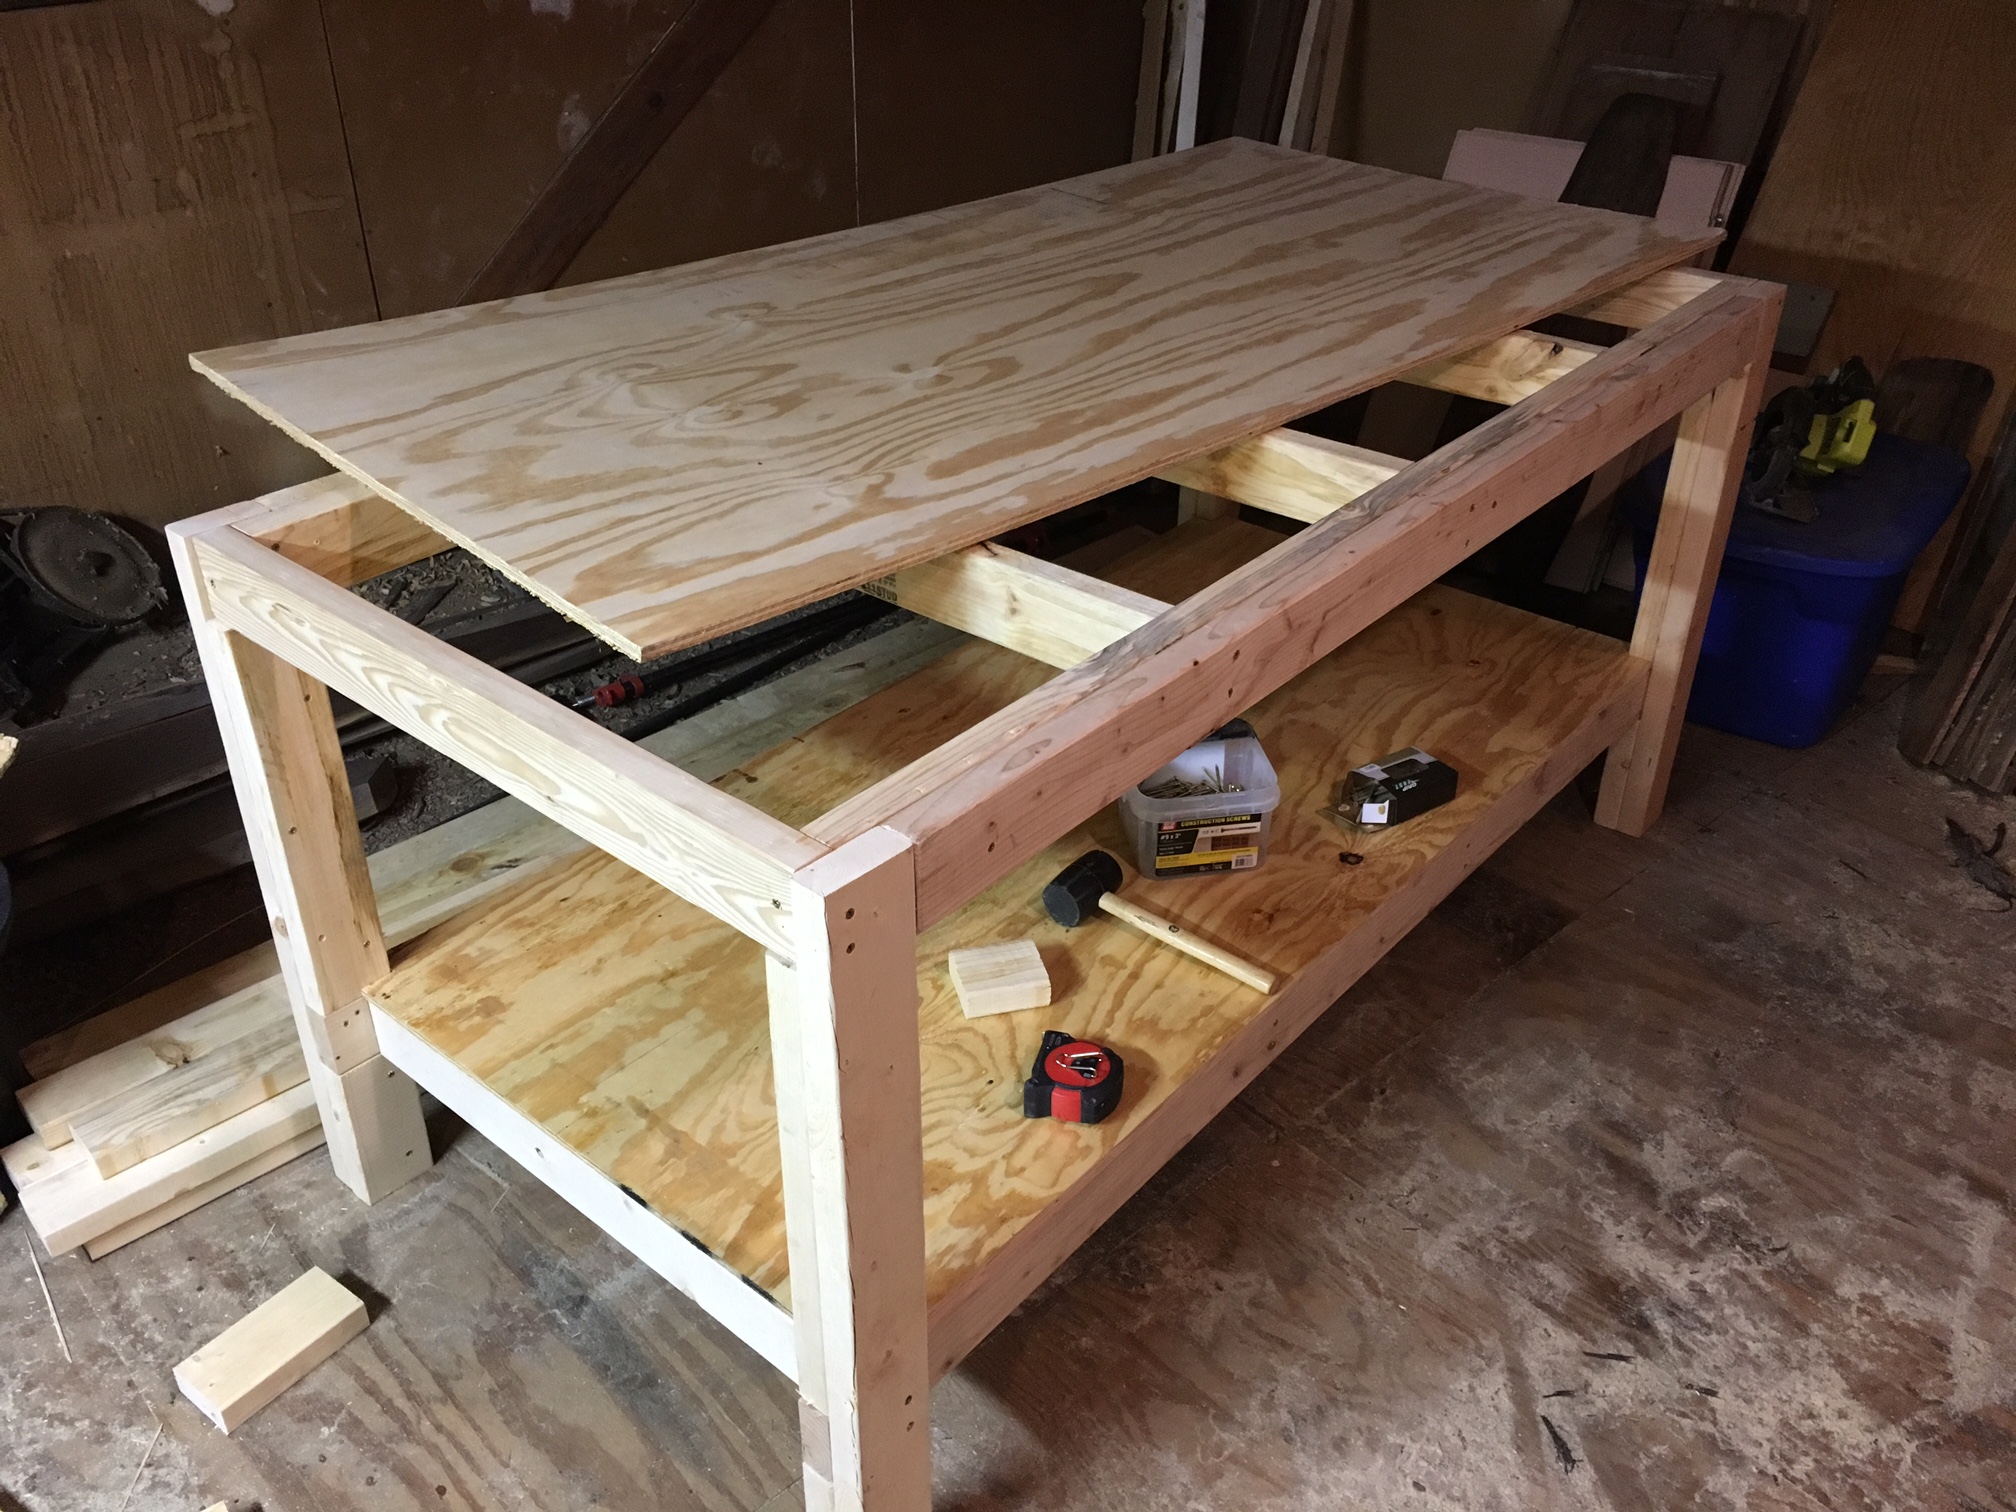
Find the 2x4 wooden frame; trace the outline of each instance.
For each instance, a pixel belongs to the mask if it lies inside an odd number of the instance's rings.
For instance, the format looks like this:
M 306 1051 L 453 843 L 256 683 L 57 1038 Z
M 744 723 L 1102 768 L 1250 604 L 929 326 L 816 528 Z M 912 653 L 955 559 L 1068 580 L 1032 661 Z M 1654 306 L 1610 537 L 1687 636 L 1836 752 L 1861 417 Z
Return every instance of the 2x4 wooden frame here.
M 1632 332 L 1606 349 L 1521 331 L 1408 379 L 1512 407 L 1416 464 L 1284 430 L 1164 470 L 1189 488 L 1314 523 L 1263 556 L 1174 606 L 988 544 L 898 573 L 873 589 L 921 613 L 1066 669 L 1015 704 L 799 830 L 743 804 L 360 599 L 347 586 L 444 548 L 433 531 L 346 479 L 330 478 L 182 523 L 170 532 L 338 1176 L 371 1202 L 431 1163 L 415 1083 L 426 1086 L 794 1379 L 801 1394 L 807 1506 L 914 1512 L 929 1506 L 929 1388 L 1358 975 L 1587 761 L 1608 748 L 1598 821 L 1637 835 L 1658 817 L 1778 312 L 1776 287 L 1675 269 L 1573 311 Z M 1510 526 L 1677 416 L 1678 438 L 1622 695 L 1589 716 L 1576 740 L 1358 939 L 1339 942 L 952 1299 L 926 1306 L 916 938 L 1199 737 L 1333 652 Z M 328 703 L 332 686 L 759 943 L 769 959 L 770 1030 L 792 1284 L 788 1310 L 626 1195 L 616 1183 L 367 999 L 389 968 Z

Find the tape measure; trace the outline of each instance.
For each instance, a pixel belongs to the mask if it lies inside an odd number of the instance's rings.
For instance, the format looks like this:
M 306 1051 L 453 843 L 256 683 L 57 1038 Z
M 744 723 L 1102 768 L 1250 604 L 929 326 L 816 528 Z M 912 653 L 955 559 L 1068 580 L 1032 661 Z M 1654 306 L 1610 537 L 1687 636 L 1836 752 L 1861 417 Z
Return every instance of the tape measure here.
M 1117 1108 L 1122 1092 L 1124 1065 L 1120 1057 L 1108 1048 L 1054 1029 L 1046 1032 L 1024 1091 L 1023 1110 L 1026 1117 L 1093 1124 L 1101 1121 Z

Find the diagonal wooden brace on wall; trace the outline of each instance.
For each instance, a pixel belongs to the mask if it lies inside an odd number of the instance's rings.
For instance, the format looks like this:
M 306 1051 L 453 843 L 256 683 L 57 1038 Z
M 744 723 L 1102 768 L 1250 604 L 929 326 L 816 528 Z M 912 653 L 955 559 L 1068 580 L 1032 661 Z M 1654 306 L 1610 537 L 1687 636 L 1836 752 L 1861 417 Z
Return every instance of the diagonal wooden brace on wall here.
M 467 304 L 546 290 L 556 282 L 659 149 L 705 95 L 773 7 L 775 0 L 693 0 L 563 163 L 496 252 L 462 292 L 457 304 Z

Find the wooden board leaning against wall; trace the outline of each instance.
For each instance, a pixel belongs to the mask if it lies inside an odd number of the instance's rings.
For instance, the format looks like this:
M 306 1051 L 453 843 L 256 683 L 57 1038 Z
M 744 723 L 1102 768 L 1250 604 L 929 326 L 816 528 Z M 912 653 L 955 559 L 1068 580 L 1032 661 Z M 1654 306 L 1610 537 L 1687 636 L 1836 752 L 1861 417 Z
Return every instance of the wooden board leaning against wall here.
M 1976 430 L 1968 455 L 1979 473 L 2016 389 L 2016 136 L 2007 125 L 2008 80 L 2016 74 L 2016 11 L 1984 0 L 1939 0 L 1900 9 L 1875 0 L 1838 0 L 1730 267 L 1738 273 L 1832 287 L 1838 297 L 1809 370 L 1822 373 L 1848 356 L 1863 356 L 1879 374 L 1899 357 L 1955 357 L 1983 365 L 1995 375 L 1997 388 Z M 1950 525 L 1920 559 L 1896 622 L 1914 633 L 1925 628 L 1931 594 L 1951 533 Z

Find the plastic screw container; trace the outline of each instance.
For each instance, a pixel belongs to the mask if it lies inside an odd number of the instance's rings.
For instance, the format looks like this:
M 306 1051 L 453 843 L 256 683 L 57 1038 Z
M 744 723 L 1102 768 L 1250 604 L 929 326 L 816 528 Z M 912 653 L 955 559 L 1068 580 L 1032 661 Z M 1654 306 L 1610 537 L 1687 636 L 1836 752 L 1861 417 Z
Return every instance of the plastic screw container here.
M 1265 861 L 1273 814 L 1280 801 L 1279 780 L 1258 739 L 1243 721 L 1236 721 L 1187 751 L 1120 798 L 1119 811 L 1138 870 L 1144 878 L 1162 880 L 1255 869 Z M 1202 782 L 1215 777 L 1241 790 L 1167 799 L 1150 798 L 1142 791 L 1173 779 Z

